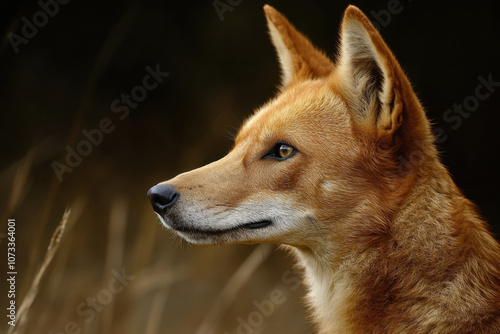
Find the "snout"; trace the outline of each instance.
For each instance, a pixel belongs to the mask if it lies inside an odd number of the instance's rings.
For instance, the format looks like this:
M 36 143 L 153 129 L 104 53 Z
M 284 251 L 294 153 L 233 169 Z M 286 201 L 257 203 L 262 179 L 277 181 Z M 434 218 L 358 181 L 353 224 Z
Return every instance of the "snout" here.
M 173 207 L 178 200 L 180 196 L 172 185 L 166 184 L 158 184 L 149 189 L 147 194 L 152 205 L 154 211 L 158 214 L 162 216 L 166 213 L 169 208 Z

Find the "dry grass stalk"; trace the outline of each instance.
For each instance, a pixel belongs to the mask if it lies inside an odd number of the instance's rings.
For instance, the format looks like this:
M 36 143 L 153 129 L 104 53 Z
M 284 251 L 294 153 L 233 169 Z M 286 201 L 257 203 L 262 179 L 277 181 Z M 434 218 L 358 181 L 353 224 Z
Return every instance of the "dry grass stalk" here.
M 35 152 L 33 148 L 28 153 L 23 159 L 23 160 L 19 162 L 19 166 L 16 171 L 13 182 L 12 190 L 7 209 L 8 215 L 13 212 L 20 202 L 21 202 L 23 193 L 25 193 L 27 188 L 26 186 L 32 165 Z
M 169 294 L 169 290 L 170 289 L 166 288 L 162 290 L 164 291 L 159 292 L 155 298 L 148 317 L 145 333 L 148 334 L 157 334 L 161 333 L 161 321 L 163 318 L 165 304 Z
M 118 270 L 122 267 L 125 241 L 128 201 L 122 198 L 115 198 L 111 207 L 108 231 L 108 237 L 104 276 L 103 279 L 103 287 L 109 279 L 109 274 L 113 269 Z M 111 333 L 113 323 L 114 303 L 111 302 L 102 313 L 101 330 L 104 333 Z
M 195 333 L 198 334 L 212 334 L 221 318 L 233 302 L 240 290 L 256 270 L 269 256 L 271 254 L 272 246 L 267 244 L 257 246 L 253 251 L 240 266 L 230 279 L 220 294 L 217 300 Z
M 86 196 L 80 195 L 77 199 L 70 204 L 71 210 L 71 214 L 66 225 L 65 232 L 65 242 L 62 244 L 57 257 L 53 260 L 50 279 L 44 285 L 44 295 L 52 297 L 45 300 L 42 308 L 39 303 L 37 308 L 33 308 L 32 312 L 36 312 L 39 324 L 38 326 L 34 326 L 33 318 L 31 318 L 27 330 L 31 328 L 53 328 L 56 324 L 53 317 L 60 305 L 57 297 L 61 295 L 61 290 L 65 291 L 64 296 L 65 305 L 78 305 L 81 298 L 79 292 L 81 291 L 82 281 L 88 282 L 88 278 L 74 275 L 67 269 L 72 267 L 72 256 L 79 251 L 75 247 L 81 235 L 75 234 L 72 230 L 76 223 L 80 218 L 84 211 L 87 201 Z M 58 319 L 72 319 L 75 310 L 69 307 L 64 307 L 58 314 Z M 72 279 L 67 279 L 69 274 Z M 45 332 L 50 333 L 47 329 Z
M 8 334 L 19 334 L 23 333 L 23 328 L 28 318 L 28 313 L 38 293 L 40 287 L 40 283 L 55 255 L 59 247 L 61 239 L 65 231 L 66 225 L 71 212 L 70 208 L 66 209 L 60 222 L 52 236 L 43 261 L 34 278 L 31 285 L 18 310 L 17 315 L 16 325 L 9 328 Z
M 142 215 L 141 222 L 139 225 L 139 229 L 132 248 L 133 252 L 130 257 L 131 259 L 132 271 L 137 272 L 146 267 L 153 257 L 155 246 L 157 243 L 156 238 L 161 234 L 157 233 L 162 230 L 159 223 L 151 223 L 153 216 L 150 204 L 145 202 L 145 204 L 142 210 Z M 169 262 L 171 252 L 164 255 L 168 258 L 163 262 Z

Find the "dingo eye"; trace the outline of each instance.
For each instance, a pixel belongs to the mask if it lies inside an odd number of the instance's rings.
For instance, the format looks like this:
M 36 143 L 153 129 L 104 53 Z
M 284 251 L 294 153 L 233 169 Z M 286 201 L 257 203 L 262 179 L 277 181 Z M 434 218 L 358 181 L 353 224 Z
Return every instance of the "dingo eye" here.
M 266 158 L 273 158 L 279 160 L 284 160 L 292 156 L 297 151 L 294 147 L 289 144 L 283 142 L 279 142 L 263 157 Z

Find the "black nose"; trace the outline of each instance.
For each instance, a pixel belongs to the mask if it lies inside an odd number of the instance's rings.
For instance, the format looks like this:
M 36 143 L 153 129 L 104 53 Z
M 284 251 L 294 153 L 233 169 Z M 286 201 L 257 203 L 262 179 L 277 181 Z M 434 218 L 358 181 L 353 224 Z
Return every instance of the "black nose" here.
M 166 213 L 167 209 L 171 207 L 175 204 L 178 199 L 180 195 L 176 191 L 174 187 L 170 185 L 160 184 L 154 186 L 149 190 L 147 194 L 149 198 L 155 212 L 161 215 Z

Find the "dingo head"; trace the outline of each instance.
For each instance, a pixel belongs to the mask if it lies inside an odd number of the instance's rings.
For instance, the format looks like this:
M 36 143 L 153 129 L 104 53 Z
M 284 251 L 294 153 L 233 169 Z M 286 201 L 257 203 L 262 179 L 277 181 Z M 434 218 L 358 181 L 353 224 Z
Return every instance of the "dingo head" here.
M 200 244 L 249 243 L 267 242 L 285 244 L 312 250 L 324 243 L 345 246 L 372 244 L 387 234 L 392 213 L 419 165 L 414 163 L 415 151 L 419 153 L 419 164 L 423 159 L 421 146 L 432 147 L 432 138 L 428 122 L 407 78 L 381 37 L 364 14 L 352 5 L 346 10 L 342 24 L 339 55 L 334 63 L 318 50 L 277 11 L 266 4 L 264 8 L 272 41 L 277 51 L 282 71 L 281 92 L 245 122 L 235 140 L 233 149 L 222 159 L 154 186 L 148 193 L 154 209 L 163 224 L 191 243 Z M 408 168 L 402 168 L 402 162 L 408 163 Z

